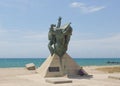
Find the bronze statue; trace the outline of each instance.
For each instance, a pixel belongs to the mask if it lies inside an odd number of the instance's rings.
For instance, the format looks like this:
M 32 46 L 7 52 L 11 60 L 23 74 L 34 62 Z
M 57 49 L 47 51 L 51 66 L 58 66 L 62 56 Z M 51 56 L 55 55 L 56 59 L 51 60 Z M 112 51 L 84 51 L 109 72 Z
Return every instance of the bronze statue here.
M 51 24 L 51 26 L 49 31 L 48 36 L 50 43 L 49 41 L 48 47 L 50 51 L 51 55 L 53 55 L 55 53 L 56 54 L 60 57 L 61 57 L 66 53 L 68 46 L 68 42 L 69 44 L 70 37 L 72 34 L 72 27 L 69 25 L 72 23 L 69 23 L 61 27 L 61 19 L 63 18 L 59 17 L 57 26 L 57 28 L 55 24 Z
M 50 41 L 48 45 L 49 50 L 50 50 L 51 55 L 53 55 L 54 51 L 54 47 L 51 46 L 55 46 L 54 45 L 56 41 L 54 28 L 56 25 L 53 24 L 52 23 L 48 34 L 48 38 Z

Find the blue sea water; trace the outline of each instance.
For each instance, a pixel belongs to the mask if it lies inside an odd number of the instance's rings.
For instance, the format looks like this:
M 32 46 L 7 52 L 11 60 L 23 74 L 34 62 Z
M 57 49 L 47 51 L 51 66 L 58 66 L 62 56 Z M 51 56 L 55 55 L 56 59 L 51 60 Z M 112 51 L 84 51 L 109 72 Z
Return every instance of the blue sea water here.
M 0 58 L 0 68 L 4 68 L 15 67 L 25 67 L 25 64 L 32 63 L 33 63 L 37 66 L 35 67 L 39 67 L 45 60 L 45 58 Z M 73 58 L 75 62 L 76 61 L 80 66 L 97 66 L 108 65 L 112 65 L 114 64 L 109 64 L 107 63 L 108 61 L 113 62 L 119 62 L 120 63 L 120 58 Z M 120 64 L 118 64 L 116 65 L 120 65 Z

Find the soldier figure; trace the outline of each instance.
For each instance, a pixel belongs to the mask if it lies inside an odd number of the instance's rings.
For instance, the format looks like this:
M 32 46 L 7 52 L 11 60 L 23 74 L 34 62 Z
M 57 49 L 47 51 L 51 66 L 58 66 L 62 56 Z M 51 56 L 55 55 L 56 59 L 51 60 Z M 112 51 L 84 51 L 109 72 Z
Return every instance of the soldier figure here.
M 55 53 L 56 54 L 60 57 L 61 57 L 66 53 L 68 45 L 70 38 L 70 37 L 72 34 L 72 27 L 70 25 L 71 23 L 66 24 L 64 27 L 61 27 L 61 19 L 63 18 L 59 17 L 57 27 L 53 24 L 51 25 L 48 35 L 48 37 L 50 41 L 48 45 L 49 51 L 50 49 L 51 56 Z

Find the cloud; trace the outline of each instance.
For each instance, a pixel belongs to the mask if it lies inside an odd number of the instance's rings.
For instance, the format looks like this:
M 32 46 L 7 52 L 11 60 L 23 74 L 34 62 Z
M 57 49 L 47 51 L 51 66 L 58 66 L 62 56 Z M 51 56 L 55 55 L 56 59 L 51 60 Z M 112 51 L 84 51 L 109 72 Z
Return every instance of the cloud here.
M 3 57 L 38 57 L 44 57 L 46 58 L 50 53 L 47 46 L 48 44 L 48 33 L 43 31 L 36 31 L 24 30 L 24 31 L 20 29 L 18 30 L 14 30 L 0 29 L 0 58 Z M 68 51 L 67 51 L 73 58 L 76 57 L 111 57 L 120 57 L 120 52 L 119 54 L 120 48 L 120 33 L 109 35 L 104 36 L 100 37 L 97 37 L 97 34 L 93 33 L 83 33 L 75 32 L 74 36 L 73 34 L 72 36 L 69 45 Z
M 80 7 L 84 7 L 86 5 L 84 3 L 78 2 L 73 2 L 72 4 L 71 2 L 71 7 L 77 7 L 75 8 Z
M 1 29 L 0 28 L 0 33 L 4 33 L 8 31 L 7 30 Z
M 87 13 L 91 13 L 99 11 L 104 9 L 106 7 L 104 6 L 90 6 L 84 3 L 78 2 L 74 2 L 69 5 L 74 8 L 78 8 L 82 11 L 80 12 Z
M 36 41 L 46 41 L 48 38 L 47 39 L 48 35 L 46 34 L 49 34 L 45 31 L 33 31 L 29 30 L 25 29 L 27 30 L 19 29 L 20 30 L 16 29 L 9 29 L 11 30 L 5 29 L 0 29 L 0 41 L 4 41 L 13 42 L 11 43 L 16 42 L 28 42 L 26 41 L 31 42 L 32 42 L 32 43 Z
M 49 33 L 45 32 L 27 32 L 24 36 L 24 38 L 29 39 L 47 39 L 47 34 Z
M 69 54 L 70 52 L 73 56 L 78 57 L 120 57 L 120 52 L 119 54 L 120 48 L 120 33 L 119 33 L 117 34 L 116 34 L 112 36 L 100 38 L 92 39 L 77 39 L 72 41 L 72 39 L 69 46 Z M 74 38 L 76 38 L 75 36 Z M 74 51 L 76 52 L 73 52 Z
M 49 52 L 47 48 L 48 40 L 47 36 L 47 32 L 41 31 L 37 31 L 23 30 L 19 30 L 21 29 L 17 30 L 13 29 L 9 30 L 5 29 L 1 29 L 0 32 L 1 33 L 0 36 L 0 58 L 3 57 L 7 57 L 7 58 L 11 57 L 15 58 L 14 57 L 18 58 L 19 57 L 47 57 L 49 54 Z

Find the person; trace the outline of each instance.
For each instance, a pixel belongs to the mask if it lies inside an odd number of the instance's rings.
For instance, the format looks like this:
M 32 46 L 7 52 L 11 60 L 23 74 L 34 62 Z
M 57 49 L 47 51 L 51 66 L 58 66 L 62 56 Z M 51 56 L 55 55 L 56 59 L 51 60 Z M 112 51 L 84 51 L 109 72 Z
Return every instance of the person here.
M 54 47 L 51 45 L 54 45 L 56 41 L 55 34 L 55 32 L 54 27 L 57 25 L 51 24 L 51 26 L 49 30 L 48 37 L 49 40 L 48 47 L 50 51 L 51 55 L 52 56 L 54 52 Z
M 81 76 L 85 75 L 85 74 L 82 67 L 81 67 L 79 71 L 78 70 L 78 75 L 82 75 Z

